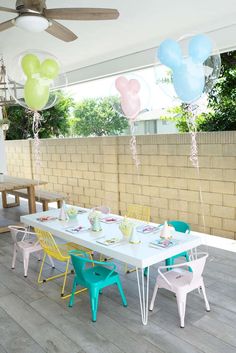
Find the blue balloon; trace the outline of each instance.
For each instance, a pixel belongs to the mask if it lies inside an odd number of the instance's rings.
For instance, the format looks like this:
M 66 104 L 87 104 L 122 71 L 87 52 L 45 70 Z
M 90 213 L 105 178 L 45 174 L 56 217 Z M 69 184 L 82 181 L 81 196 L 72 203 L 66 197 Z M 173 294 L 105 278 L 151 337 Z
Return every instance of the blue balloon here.
M 168 40 L 163 41 L 160 45 L 157 52 L 157 55 L 161 63 L 171 68 L 172 69 L 174 69 L 180 66 L 182 62 L 182 55 L 180 45 L 175 41 L 171 39 L 166 39 Z
M 173 71 L 173 83 L 176 93 L 183 103 L 190 103 L 198 99 L 202 94 L 204 89 L 205 83 L 204 69 L 201 64 L 197 65 L 191 58 L 186 58 L 188 59 L 184 59 L 182 65 L 178 69 Z
M 192 38 L 189 43 L 189 54 L 192 58 L 194 62 L 203 64 L 202 63 L 210 56 L 212 49 L 212 43 L 211 39 L 207 36 L 203 34 L 200 34 L 193 37 Z
M 204 61 L 210 56 L 212 49 L 212 43 L 209 37 L 201 34 L 195 36 L 190 40 L 188 48 L 189 50 L 189 56 L 183 59 L 180 44 L 170 38 L 162 42 L 158 49 L 157 55 L 161 63 L 172 69 L 173 77 L 173 83 L 176 93 L 182 102 L 186 103 L 190 103 L 200 98 L 204 90 L 205 84 L 204 66 L 203 65 Z

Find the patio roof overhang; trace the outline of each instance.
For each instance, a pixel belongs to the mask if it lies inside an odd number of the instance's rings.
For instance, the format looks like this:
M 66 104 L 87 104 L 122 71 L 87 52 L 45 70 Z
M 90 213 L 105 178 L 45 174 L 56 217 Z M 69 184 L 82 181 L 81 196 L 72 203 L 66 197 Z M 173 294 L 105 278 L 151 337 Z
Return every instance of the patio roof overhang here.
M 127 1 L 117 0 L 101 0 L 96 4 L 91 0 L 83 0 L 79 2 L 75 0 L 67 1 L 47 0 L 47 8 L 62 7 L 106 7 L 117 8 L 121 14 L 117 21 L 79 21 L 60 21 L 66 26 L 77 34 L 79 38 L 75 41 L 70 43 L 64 43 L 44 32 L 40 33 L 32 33 L 24 31 L 16 27 L 0 33 L 0 39 L 1 51 L 8 61 L 17 54 L 27 49 L 42 49 L 50 52 L 57 56 L 62 62 L 66 71 L 70 72 L 68 82 L 73 83 L 93 78 L 144 66 L 152 65 L 155 55 L 155 49 L 162 40 L 170 37 L 177 39 L 184 35 L 199 33 L 208 33 L 216 43 L 217 47 L 221 52 L 236 49 L 235 33 L 236 25 L 236 13 L 235 0 L 226 0 L 222 2 L 200 0 L 196 1 L 183 0 L 179 2 L 170 0 L 162 1 L 151 0 L 147 2 L 132 0 Z M 9 13 L 0 13 L 0 22 L 6 21 L 16 15 Z M 14 7 L 14 1 L 11 5 L 8 0 L 1 0 L 1 6 Z

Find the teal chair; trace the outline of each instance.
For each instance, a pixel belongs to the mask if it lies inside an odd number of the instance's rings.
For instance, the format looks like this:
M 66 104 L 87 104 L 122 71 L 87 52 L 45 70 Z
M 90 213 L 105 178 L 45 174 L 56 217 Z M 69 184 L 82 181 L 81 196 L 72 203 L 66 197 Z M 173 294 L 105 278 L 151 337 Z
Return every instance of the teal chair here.
M 116 266 L 113 262 L 103 262 L 91 260 L 89 259 L 87 254 L 83 251 L 71 250 L 70 253 L 73 266 L 74 266 L 75 274 L 72 291 L 69 304 L 69 307 L 72 307 L 74 303 L 74 295 L 76 291 L 76 287 L 80 285 L 86 288 L 88 288 L 90 296 L 90 302 L 92 317 L 92 321 L 96 323 L 99 294 L 102 294 L 102 289 L 108 286 L 116 284 L 120 293 L 122 300 L 123 306 L 127 306 L 126 298 L 120 281 L 119 274 L 115 272 Z M 98 265 L 97 266 L 86 268 L 86 264 L 92 264 L 90 263 Z
M 169 221 L 168 224 L 174 227 L 177 232 L 185 233 L 188 234 L 190 233 L 190 227 L 188 223 L 182 221 L 172 220 L 174 221 Z M 165 264 L 166 262 L 166 266 L 170 266 L 174 265 L 175 261 L 175 259 L 181 257 L 185 257 L 185 258 L 187 262 L 189 261 L 189 257 L 188 252 L 183 252 L 170 258 L 166 259 Z

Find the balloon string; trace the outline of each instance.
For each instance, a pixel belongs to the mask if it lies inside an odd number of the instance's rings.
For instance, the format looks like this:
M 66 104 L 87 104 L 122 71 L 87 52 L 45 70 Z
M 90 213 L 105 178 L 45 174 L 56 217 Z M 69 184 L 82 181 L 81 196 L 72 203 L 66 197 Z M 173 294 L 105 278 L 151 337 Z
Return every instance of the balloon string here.
M 135 165 L 136 166 L 138 173 L 139 171 L 140 161 L 137 155 L 137 145 L 135 133 L 135 126 L 134 121 L 129 120 L 130 129 L 131 135 L 130 144 L 130 148 L 132 155 L 133 161 L 134 159 Z
M 204 204 L 200 174 L 200 170 L 198 154 L 197 135 L 197 127 L 196 120 L 198 112 L 198 106 L 189 103 L 188 110 L 189 115 L 188 113 L 187 123 L 188 127 L 191 137 L 191 143 L 190 156 L 189 158 L 192 163 L 193 167 L 195 167 L 197 172 L 198 179 L 199 185 L 199 191 L 200 203 L 201 213 L 203 222 L 204 234 L 205 232 L 206 225 L 205 221 Z
M 40 153 L 40 143 L 39 134 L 41 122 L 42 118 L 39 112 L 35 111 L 33 115 L 33 122 L 32 127 L 34 139 L 34 150 L 35 170 L 35 178 L 37 181 L 37 185 L 39 188 L 39 179 L 41 166 Z M 39 193 L 38 197 L 40 202 L 40 189 L 38 189 Z
M 188 107 L 188 112 L 189 112 L 188 116 L 187 123 L 191 138 L 191 145 L 190 158 L 189 158 L 192 163 L 194 167 L 199 168 L 198 149 L 196 137 L 197 137 L 197 128 L 196 121 L 195 106 L 194 106 L 190 104 Z

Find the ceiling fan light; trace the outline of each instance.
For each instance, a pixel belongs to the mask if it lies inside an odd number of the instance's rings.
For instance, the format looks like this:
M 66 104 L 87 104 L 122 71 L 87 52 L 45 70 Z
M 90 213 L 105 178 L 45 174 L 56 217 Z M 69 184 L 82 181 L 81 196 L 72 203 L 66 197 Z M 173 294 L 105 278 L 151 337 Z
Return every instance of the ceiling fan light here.
M 49 23 L 47 19 L 45 17 L 33 15 L 28 15 L 26 16 L 19 16 L 15 21 L 15 25 L 25 30 L 33 32 L 41 32 L 47 29 L 49 25 Z

